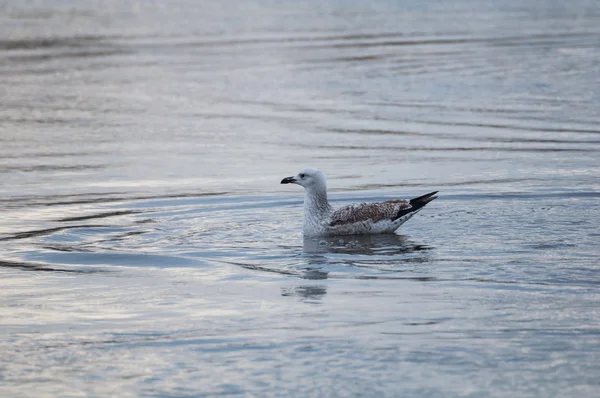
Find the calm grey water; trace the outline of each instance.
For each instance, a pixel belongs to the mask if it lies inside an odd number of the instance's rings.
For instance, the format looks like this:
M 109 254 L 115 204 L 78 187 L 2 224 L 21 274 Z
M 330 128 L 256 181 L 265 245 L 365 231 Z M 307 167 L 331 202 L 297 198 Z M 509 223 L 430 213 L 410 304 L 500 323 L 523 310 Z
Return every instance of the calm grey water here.
M 448 397 L 593 397 L 600 392 L 600 4 L 596 1 L 406 1 L 205 2 L 193 1 L 49 1 L 3 1 L 0 15 L 0 397 L 191 397 L 195 396 Z M 438 189 L 442 195 L 394 235 L 303 240 L 301 232 L 302 189 L 278 183 L 307 165 L 325 171 L 334 204 L 412 197 Z

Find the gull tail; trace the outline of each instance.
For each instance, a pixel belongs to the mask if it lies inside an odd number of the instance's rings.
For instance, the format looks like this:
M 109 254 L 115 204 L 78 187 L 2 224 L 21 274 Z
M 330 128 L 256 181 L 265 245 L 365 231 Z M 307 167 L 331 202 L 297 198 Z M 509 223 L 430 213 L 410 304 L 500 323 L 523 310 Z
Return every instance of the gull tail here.
M 422 209 L 425 205 L 439 197 L 435 195 L 440 191 L 435 191 L 430 193 L 414 198 L 409 201 L 410 207 L 400 210 L 397 215 L 393 218 L 393 222 L 394 221 L 400 218 L 409 214 L 412 216 Z

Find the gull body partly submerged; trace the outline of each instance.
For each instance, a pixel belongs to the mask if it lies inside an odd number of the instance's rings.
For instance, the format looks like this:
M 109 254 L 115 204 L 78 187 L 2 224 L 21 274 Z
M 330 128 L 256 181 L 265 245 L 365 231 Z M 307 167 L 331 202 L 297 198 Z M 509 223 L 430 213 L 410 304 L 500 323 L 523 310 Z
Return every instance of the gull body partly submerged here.
M 437 198 L 437 191 L 409 200 L 391 200 L 386 202 L 353 204 L 336 209 L 332 208 L 327 199 L 326 181 L 322 172 L 312 168 L 306 168 L 295 176 L 284 178 L 280 184 L 287 184 L 291 183 L 300 185 L 305 188 L 304 211 L 304 223 L 303 228 L 304 236 L 321 236 L 390 233 L 394 232 L 427 204 Z

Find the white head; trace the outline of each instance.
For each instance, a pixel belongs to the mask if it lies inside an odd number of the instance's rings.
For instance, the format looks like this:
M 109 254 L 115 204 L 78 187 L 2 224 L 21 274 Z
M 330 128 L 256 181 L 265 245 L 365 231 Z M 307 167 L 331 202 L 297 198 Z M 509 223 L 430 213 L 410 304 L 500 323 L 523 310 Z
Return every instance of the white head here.
M 287 184 L 292 183 L 300 185 L 304 187 L 307 191 L 311 192 L 326 191 L 326 182 L 324 174 L 320 171 L 316 169 L 312 168 L 306 168 L 299 172 L 296 176 L 284 178 L 281 182 L 281 184 Z

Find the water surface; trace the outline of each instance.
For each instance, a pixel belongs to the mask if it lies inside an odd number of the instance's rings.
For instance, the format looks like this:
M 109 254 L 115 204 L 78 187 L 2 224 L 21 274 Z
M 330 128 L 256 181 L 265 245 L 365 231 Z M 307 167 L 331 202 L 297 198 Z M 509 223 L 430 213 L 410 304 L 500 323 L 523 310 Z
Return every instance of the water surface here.
M 0 6 L 0 221 L 0 395 L 13 397 L 98 396 L 238 396 L 591 397 L 600 388 L 600 277 L 598 265 L 600 174 L 600 6 L 590 1 L 477 2 L 464 0 L 424 3 L 310 1 L 305 3 L 160 1 L 123 4 L 55 1 L 11 2 Z M 302 189 L 278 183 L 307 165 L 326 172 L 333 205 L 411 197 L 439 189 L 442 195 L 393 235 L 302 239 Z

